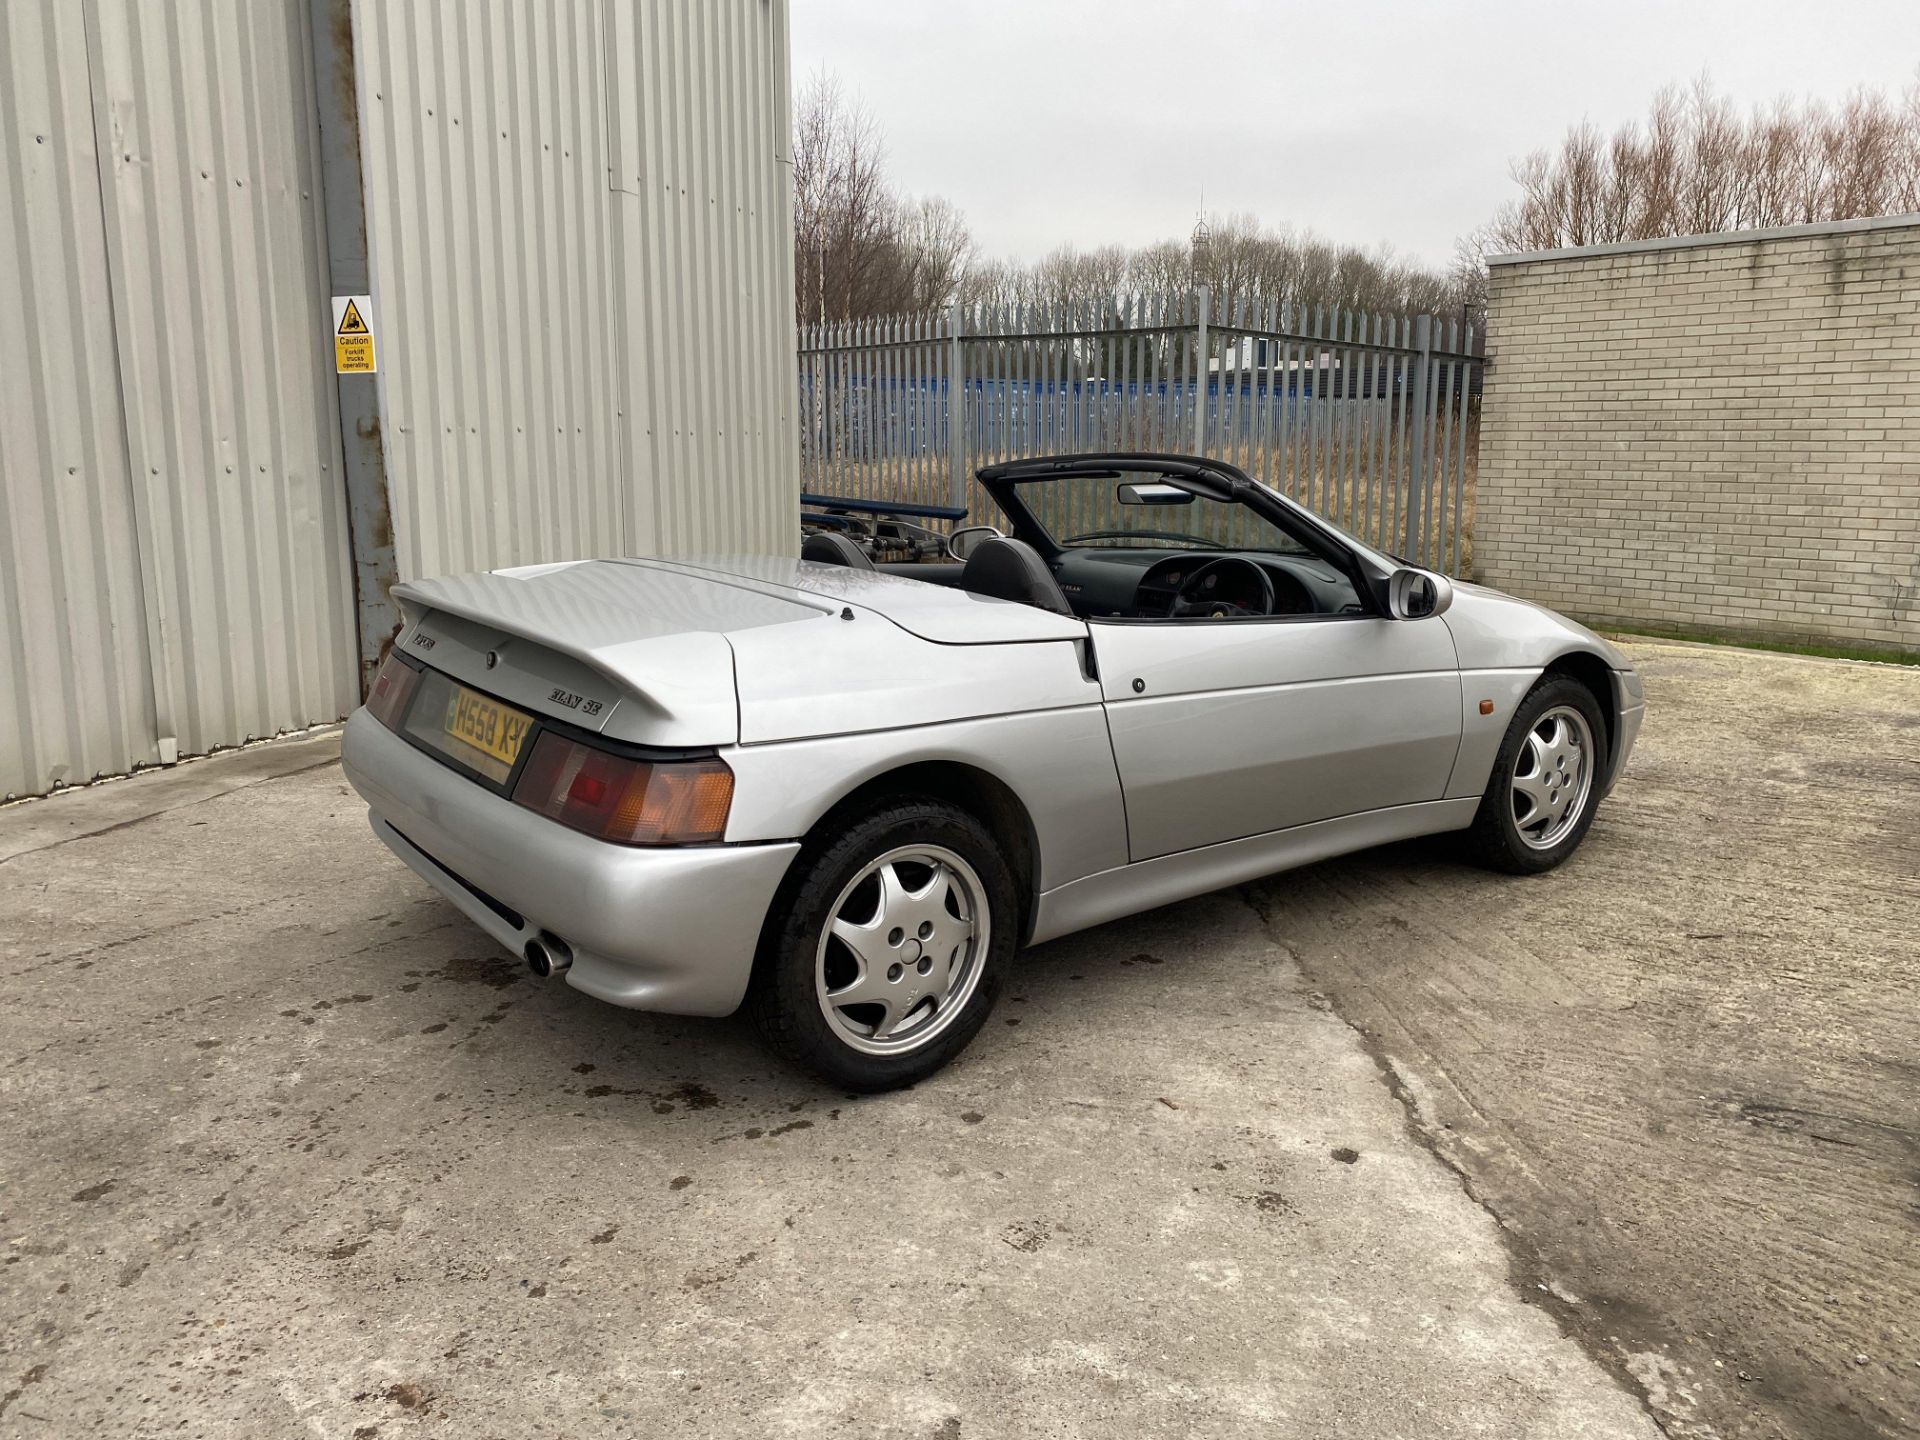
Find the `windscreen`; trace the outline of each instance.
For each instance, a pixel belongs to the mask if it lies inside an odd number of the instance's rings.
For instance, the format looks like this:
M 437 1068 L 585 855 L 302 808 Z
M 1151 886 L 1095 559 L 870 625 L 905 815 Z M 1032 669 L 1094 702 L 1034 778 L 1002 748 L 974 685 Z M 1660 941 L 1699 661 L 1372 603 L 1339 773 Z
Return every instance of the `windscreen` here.
M 1178 491 L 1156 472 L 1110 472 L 1101 476 L 1067 476 L 1018 482 L 1018 497 L 1055 544 L 1068 549 L 1092 547 L 1256 551 L 1293 554 L 1310 553 L 1293 538 L 1243 505 Z

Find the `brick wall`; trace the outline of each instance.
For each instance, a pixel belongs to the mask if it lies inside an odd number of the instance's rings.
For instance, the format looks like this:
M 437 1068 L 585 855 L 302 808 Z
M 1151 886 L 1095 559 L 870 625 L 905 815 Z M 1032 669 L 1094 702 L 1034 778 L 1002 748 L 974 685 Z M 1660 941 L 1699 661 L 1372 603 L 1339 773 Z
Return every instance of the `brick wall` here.
M 1920 216 L 1718 238 L 1568 251 L 1497 261 L 1490 268 L 1489 347 L 1474 537 L 1474 577 L 1600 625 L 1920 652 Z

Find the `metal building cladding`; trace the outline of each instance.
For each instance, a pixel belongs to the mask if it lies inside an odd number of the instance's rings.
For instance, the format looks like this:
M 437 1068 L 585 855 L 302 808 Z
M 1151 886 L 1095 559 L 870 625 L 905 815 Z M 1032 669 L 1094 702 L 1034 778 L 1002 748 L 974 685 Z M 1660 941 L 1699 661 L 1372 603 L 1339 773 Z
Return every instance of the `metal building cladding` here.
M 0 795 L 31 794 L 340 717 L 396 623 L 386 591 L 397 578 L 604 554 L 791 547 L 797 509 L 786 0 L 543 0 L 480 4 L 391 0 L 7 0 L 0 8 L 0 766 Z

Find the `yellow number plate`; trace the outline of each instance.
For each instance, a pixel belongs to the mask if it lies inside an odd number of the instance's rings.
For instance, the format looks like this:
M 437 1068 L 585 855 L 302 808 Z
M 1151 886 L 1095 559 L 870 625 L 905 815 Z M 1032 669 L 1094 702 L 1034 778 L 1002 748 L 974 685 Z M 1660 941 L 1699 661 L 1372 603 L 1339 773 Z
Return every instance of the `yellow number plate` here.
M 515 762 L 532 722 L 530 717 L 463 687 L 455 686 L 449 698 L 444 729 L 449 735 L 511 767 Z

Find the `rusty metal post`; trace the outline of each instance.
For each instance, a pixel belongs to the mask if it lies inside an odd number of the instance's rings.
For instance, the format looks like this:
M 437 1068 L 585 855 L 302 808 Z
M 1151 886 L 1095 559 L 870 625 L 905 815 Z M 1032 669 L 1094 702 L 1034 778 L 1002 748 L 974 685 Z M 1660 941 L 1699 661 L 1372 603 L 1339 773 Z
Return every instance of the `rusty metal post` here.
M 399 626 L 399 613 L 389 593 L 397 578 L 392 518 L 384 456 L 378 375 L 337 373 L 336 380 L 355 595 L 362 695 Z M 360 152 L 360 126 L 351 0 L 310 0 L 330 296 L 371 292 Z M 315 314 L 330 321 L 329 296 L 316 297 Z M 376 362 L 389 363 L 390 353 L 376 349 Z

